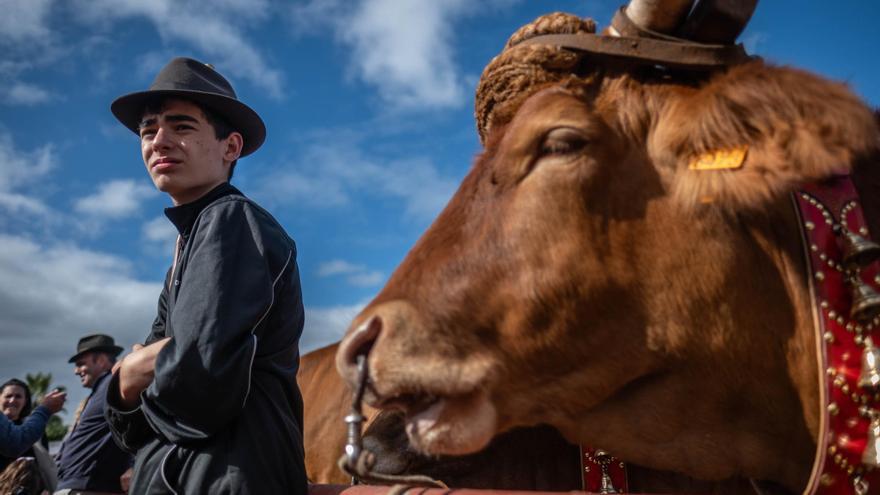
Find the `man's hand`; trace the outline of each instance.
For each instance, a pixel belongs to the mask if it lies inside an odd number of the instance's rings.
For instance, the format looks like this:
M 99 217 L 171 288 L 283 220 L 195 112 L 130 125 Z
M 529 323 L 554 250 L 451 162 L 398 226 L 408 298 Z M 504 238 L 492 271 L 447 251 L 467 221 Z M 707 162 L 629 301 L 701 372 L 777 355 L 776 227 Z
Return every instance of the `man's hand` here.
M 130 487 L 131 481 L 133 474 L 133 468 L 128 468 L 120 477 L 120 484 L 123 492 L 128 493 Z
M 58 413 L 63 407 L 66 400 L 66 393 L 56 389 L 46 394 L 41 401 L 40 404 L 48 409 L 53 414 Z
M 157 355 L 171 338 L 165 338 L 146 346 L 135 345 L 132 352 L 128 355 L 114 367 L 114 373 L 119 372 L 120 397 L 125 408 L 132 409 L 139 405 L 141 392 L 147 388 L 153 380 Z

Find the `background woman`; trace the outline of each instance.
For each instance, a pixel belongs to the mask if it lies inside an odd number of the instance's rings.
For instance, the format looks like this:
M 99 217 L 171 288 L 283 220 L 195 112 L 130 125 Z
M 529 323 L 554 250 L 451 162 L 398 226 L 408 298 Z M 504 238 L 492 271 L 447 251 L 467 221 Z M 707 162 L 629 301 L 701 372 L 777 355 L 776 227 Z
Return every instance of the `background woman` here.
M 21 380 L 13 378 L 0 385 L 0 412 L 15 424 L 20 425 L 31 414 L 33 407 L 31 392 L 27 384 Z M 29 448 L 18 457 L 26 457 L 35 459 L 43 485 L 50 489 L 54 489 L 57 476 L 56 469 L 48 453 L 48 440 L 44 432 L 40 441 Z M 18 458 L 0 455 L 0 473 L 3 473 L 5 469 Z

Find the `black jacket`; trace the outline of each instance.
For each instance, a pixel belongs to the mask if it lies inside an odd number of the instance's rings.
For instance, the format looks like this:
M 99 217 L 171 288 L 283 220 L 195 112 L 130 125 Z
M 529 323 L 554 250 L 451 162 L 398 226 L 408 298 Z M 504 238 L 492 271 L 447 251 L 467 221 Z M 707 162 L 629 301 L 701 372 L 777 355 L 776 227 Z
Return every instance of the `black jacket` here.
M 167 209 L 166 214 L 179 230 L 181 245 L 175 265 L 170 270 L 159 301 L 158 314 L 146 344 L 168 336 L 173 337 L 157 356 L 154 382 L 141 395 L 142 405 L 132 411 L 121 410 L 117 375 L 109 388 L 107 415 L 116 440 L 126 449 L 137 452 L 131 494 L 274 494 L 305 495 L 306 487 L 302 433 L 302 398 L 295 380 L 299 362 L 298 343 L 304 320 L 295 245 L 275 219 L 233 187 L 225 183 L 193 203 Z
M 64 440 L 56 457 L 57 467 L 57 490 L 68 489 L 100 492 L 121 493 L 120 477 L 131 465 L 131 457 L 129 453 L 121 451 L 118 445 L 112 440 L 110 430 L 104 414 L 106 393 L 110 382 L 110 375 L 108 371 L 97 379 L 84 407 L 74 428 Z

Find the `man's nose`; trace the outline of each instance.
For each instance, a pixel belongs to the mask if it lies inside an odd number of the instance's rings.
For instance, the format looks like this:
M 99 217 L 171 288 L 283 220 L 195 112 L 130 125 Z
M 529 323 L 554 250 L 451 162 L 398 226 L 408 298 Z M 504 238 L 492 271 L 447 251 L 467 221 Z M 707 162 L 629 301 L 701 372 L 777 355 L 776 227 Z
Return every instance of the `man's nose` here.
M 163 127 L 159 127 L 156 132 L 153 139 L 152 144 L 154 150 L 166 149 L 170 146 L 172 142 L 169 134 Z

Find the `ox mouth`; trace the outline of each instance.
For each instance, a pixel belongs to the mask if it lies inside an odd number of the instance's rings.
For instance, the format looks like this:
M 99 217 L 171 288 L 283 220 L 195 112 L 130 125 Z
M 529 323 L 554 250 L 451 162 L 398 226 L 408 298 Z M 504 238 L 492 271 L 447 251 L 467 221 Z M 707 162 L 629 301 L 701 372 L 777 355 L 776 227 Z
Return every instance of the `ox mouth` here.
M 435 395 L 424 393 L 419 393 L 414 392 L 410 393 L 400 393 L 388 398 L 376 400 L 372 406 L 381 409 L 394 409 L 402 411 L 407 415 L 417 414 L 422 411 L 429 408 L 439 400 Z
M 424 393 L 401 394 L 381 402 L 379 407 L 383 409 L 393 408 L 403 410 L 405 417 L 405 429 L 411 445 L 420 452 L 433 455 L 462 455 L 479 451 L 487 445 L 496 432 L 497 420 L 497 413 L 486 392 L 481 389 L 469 393 L 447 396 L 440 396 Z

